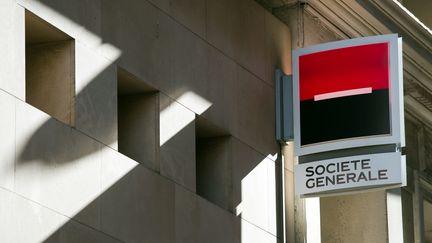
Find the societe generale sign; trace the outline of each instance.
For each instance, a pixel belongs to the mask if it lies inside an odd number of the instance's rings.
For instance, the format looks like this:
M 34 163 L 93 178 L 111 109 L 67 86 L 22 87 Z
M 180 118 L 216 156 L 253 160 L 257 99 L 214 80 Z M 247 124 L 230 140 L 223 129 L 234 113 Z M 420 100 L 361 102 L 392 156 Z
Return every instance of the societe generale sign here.
M 293 52 L 294 130 L 295 151 L 298 156 L 321 152 L 365 146 L 389 144 L 397 144 L 401 147 L 405 146 L 404 136 L 403 105 L 402 64 L 401 41 L 396 34 L 376 36 L 332 42 L 298 49 Z

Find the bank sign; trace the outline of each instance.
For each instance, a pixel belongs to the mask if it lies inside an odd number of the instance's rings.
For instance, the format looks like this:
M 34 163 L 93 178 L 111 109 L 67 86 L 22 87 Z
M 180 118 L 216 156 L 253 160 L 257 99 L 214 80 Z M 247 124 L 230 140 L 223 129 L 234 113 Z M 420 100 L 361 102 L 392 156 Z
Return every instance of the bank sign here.
M 403 105 L 402 62 L 401 39 L 396 35 L 382 35 L 334 42 L 298 49 L 293 52 L 294 130 L 295 152 L 297 156 L 302 156 L 363 147 L 385 145 L 394 145 L 399 148 L 405 146 L 404 135 Z M 389 185 L 402 184 L 401 172 L 405 171 L 403 167 L 404 160 L 399 153 L 394 153 L 400 155 L 384 156 L 367 155 L 363 158 L 352 158 L 348 161 L 366 161 L 364 165 L 354 162 L 350 163 L 349 171 L 345 171 L 345 163 L 334 161 L 314 161 L 317 171 L 311 169 L 309 163 L 299 165 L 295 184 L 301 183 L 298 188 L 301 193 L 307 192 L 330 191 L 355 187 L 376 187 L 382 185 Z M 333 164 L 341 167 L 333 173 Z M 327 170 L 326 163 L 330 163 L 329 170 Z M 324 165 L 326 171 L 321 171 Z

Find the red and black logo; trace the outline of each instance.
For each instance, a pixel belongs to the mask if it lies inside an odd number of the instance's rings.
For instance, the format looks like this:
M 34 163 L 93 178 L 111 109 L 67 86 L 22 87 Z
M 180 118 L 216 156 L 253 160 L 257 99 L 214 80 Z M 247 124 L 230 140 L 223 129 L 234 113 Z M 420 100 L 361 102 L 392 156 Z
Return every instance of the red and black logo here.
M 386 135 L 390 134 L 390 115 L 389 78 L 390 67 L 389 62 L 389 43 L 378 43 L 325 51 L 299 56 L 300 121 L 301 137 L 301 146 L 336 140 L 367 136 Z

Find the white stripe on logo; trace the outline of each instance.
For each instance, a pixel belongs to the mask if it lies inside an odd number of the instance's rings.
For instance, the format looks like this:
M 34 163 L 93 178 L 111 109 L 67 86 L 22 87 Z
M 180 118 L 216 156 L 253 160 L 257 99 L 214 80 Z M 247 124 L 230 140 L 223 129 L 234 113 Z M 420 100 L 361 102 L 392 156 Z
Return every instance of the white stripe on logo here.
M 314 97 L 314 101 L 317 101 L 329 99 L 342 97 L 349 96 L 359 95 L 363 94 L 367 94 L 372 93 L 372 88 L 370 87 L 366 87 L 368 88 L 363 88 L 347 90 L 334 92 L 327 93 L 316 95 Z

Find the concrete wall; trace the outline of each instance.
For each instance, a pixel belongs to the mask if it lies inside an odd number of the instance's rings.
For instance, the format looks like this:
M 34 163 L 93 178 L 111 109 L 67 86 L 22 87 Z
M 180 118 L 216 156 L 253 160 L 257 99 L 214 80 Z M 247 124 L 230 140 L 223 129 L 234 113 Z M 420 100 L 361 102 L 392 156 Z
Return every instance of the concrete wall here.
M 164 177 L 88 136 L 66 125 L 18 99 L 0 90 L 1 112 L 11 119 L 2 120 L 1 134 L 10 134 L 2 147 L 9 150 L 2 153 L 2 178 L 0 192 L 0 214 L 2 219 L 1 238 L 3 242 L 137 242 L 144 240 L 156 242 L 253 242 L 245 239 L 255 240 L 259 242 L 276 242 L 275 235 L 262 228 L 274 229 L 274 224 L 268 221 L 276 217 L 271 214 L 276 209 L 263 207 L 268 205 L 266 198 L 260 198 L 267 203 L 262 204 L 248 200 L 242 200 L 249 203 L 241 212 L 251 218 L 242 219 L 204 199 L 177 183 Z M 264 172 L 274 169 L 272 160 L 267 160 Z M 251 184 L 247 192 L 242 192 L 243 195 L 254 196 L 254 188 Z M 263 216 L 260 221 L 254 219 L 256 210 Z M 260 182 L 262 175 L 255 176 L 256 182 Z M 260 193 L 265 193 L 269 190 L 264 188 Z M 260 195 L 256 194 L 254 200 Z
M 273 72 L 276 67 L 282 67 L 289 73 L 290 59 L 290 34 L 288 28 L 251 0 L 223 1 L 216 0 L 196 1 L 93 1 L 9 0 L 1 3 L 6 13 L 0 16 L 1 24 L 10 23 L 1 30 L 5 35 L 1 42 L 16 49 L 1 56 L 1 62 L 16 72 L 12 73 L 0 70 L 0 106 L 2 117 L 0 131 L 3 135 L 0 172 L 0 219 L 0 241 L 5 242 L 240 242 L 277 242 L 275 177 L 278 147 L 274 139 L 274 95 Z M 24 35 L 23 26 L 25 8 L 72 37 L 75 44 L 75 110 L 74 127 L 64 124 L 24 102 L 25 87 L 24 72 Z M 196 117 L 203 119 L 230 137 L 230 155 L 225 163 L 232 169 L 225 172 L 229 182 L 219 181 L 230 192 L 228 208 L 196 195 Z M 153 87 L 159 93 L 155 108 L 141 105 L 136 114 L 141 125 L 152 119 L 156 136 L 146 137 L 151 133 L 143 132 L 144 140 L 135 139 L 137 147 L 144 146 L 143 153 L 129 154 L 130 157 L 138 156 L 139 163 L 117 152 L 118 122 L 117 73 L 119 69 L 126 70 L 140 82 Z M 218 157 L 207 156 L 207 160 L 219 162 Z M 148 146 L 147 139 L 156 141 Z M 126 110 L 135 107 L 126 104 Z
M 24 100 L 25 98 L 25 35 L 24 37 L 25 29 L 25 12 L 23 8 L 16 4 L 16 0 L 7 0 L 0 3 L 0 16 L 2 16 L 2 21 L 0 21 L 0 34 L 2 37 L 0 41 L 1 46 L 3 46 L 2 57 L 0 61 L 0 73 L 1 77 L 0 82 L 2 89 Z
M 118 147 L 117 107 L 118 103 L 117 98 L 117 72 L 116 67 L 111 60 L 101 55 L 96 51 L 85 43 L 76 41 L 75 50 L 75 74 L 76 78 L 75 83 L 75 126 L 78 130 L 82 131 L 90 136 L 115 149 Z

